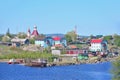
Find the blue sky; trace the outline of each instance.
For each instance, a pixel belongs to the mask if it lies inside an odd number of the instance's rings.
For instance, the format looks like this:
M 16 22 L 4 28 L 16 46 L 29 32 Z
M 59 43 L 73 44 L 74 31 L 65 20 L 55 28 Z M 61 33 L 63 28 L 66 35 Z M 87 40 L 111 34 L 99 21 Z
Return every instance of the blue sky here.
M 101 34 L 105 35 L 112 34 L 116 34 L 114 33 L 120 34 L 120 0 L 0 0 L 0 33 L 2 34 L 6 33 L 7 29 L 9 28 L 11 33 L 26 32 L 27 32 L 27 29 L 30 28 L 32 33 L 33 27 L 34 25 L 38 25 L 37 26 L 39 33 L 49 34 L 50 33 L 66 33 L 73 30 L 76 25 L 77 27 L 77 33 L 81 35 L 92 35 L 90 34 L 96 35 Z

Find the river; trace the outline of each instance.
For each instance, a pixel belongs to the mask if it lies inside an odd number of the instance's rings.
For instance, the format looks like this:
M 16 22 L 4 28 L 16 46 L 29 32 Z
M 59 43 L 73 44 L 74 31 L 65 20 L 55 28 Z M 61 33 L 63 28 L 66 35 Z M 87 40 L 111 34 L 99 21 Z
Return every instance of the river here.
M 25 66 L 16 64 L 14 64 L 0 63 L 0 80 L 111 80 L 111 76 L 110 72 L 111 64 L 110 62 L 102 62 L 104 63 L 88 64 L 73 65 L 65 66 L 58 66 L 42 68 L 30 67 Z

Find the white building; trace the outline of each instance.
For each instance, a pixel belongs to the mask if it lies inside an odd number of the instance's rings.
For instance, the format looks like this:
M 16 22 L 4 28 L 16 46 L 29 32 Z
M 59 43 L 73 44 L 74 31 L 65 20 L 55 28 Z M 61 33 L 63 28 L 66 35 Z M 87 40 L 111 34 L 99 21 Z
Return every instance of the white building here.
M 101 39 L 93 39 L 90 41 L 90 45 L 89 50 L 92 51 L 96 52 L 97 51 L 107 51 L 107 42 Z

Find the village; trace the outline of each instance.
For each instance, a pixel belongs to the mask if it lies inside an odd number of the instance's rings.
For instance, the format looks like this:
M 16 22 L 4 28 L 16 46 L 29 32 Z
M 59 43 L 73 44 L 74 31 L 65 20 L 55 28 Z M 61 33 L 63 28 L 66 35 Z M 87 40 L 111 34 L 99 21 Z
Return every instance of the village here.
M 100 62 L 113 60 L 118 56 L 119 56 L 120 49 L 119 47 L 115 47 L 107 43 L 109 42 L 103 38 L 105 37 L 101 35 L 97 36 L 84 37 L 77 35 L 76 31 L 76 27 L 74 31 L 73 29 L 73 34 L 77 36 L 75 36 L 76 41 L 74 41 L 68 42 L 67 38 L 65 35 L 61 34 L 51 34 L 47 35 L 39 34 L 39 31 L 37 30 L 37 26 L 34 26 L 34 28 L 32 34 L 30 29 L 28 29 L 28 30 L 25 37 L 19 37 L 15 36 L 8 42 L 2 41 L 1 40 L 0 45 L 3 45 L 16 48 L 20 48 L 25 51 L 27 51 L 36 52 L 36 51 L 41 53 L 46 51 L 46 53 L 50 53 L 50 54 L 54 55 L 52 62 L 51 62 L 44 58 L 28 59 L 16 59 L 12 58 L 7 62 L 10 64 L 21 63 L 22 65 L 23 61 L 25 65 L 30 66 L 47 66 L 60 65 L 75 64 L 92 63 L 98 63 Z M 6 33 L 9 34 L 9 31 Z M 5 35 L 8 37 L 10 36 Z

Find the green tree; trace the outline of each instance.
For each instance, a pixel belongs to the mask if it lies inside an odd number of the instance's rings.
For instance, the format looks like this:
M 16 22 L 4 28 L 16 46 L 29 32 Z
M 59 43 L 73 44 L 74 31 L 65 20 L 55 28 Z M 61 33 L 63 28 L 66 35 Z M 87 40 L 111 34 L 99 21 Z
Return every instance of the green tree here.
M 90 40 L 91 39 L 95 36 L 91 34 L 90 36 Z
M 114 35 L 114 43 L 116 46 L 120 46 L 120 35 Z
M 72 40 L 72 39 L 70 35 L 66 34 L 65 37 L 68 43 L 73 41 Z
M 3 35 L 0 35 L 0 41 L 2 41 L 2 39 Z
M 12 37 L 11 36 L 10 31 L 8 27 L 7 33 L 6 31 L 6 36 Z
M 43 34 L 41 34 L 37 36 L 36 35 L 35 39 L 44 39 L 45 37 L 45 35 Z
M 31 39 L 30 40 L 30 44 L 35 44 L 35 39 L 33 38 Z
M 112 35 L 107 35 L 109 36 L 104 36 L 104 40 L 107 40 L 109 45 L 110 43 L 111 45 L 111 42 L 112 38 L 113 40 Z
M 77 34 L 73 31 L 69 31 L 71 32 L 67 32 L 65 36 L 68 42 L 74 41 L 73 42 L 77 40 Z
M 19 32 L 17 36 L 19 38 L 26 38 L 28 36 L 23 32 Z
M 113 75 L 112 80 L 120 80 L 120 57 L 117 59 L 115 59 L 117 60 L 112 63 L 113 65 L 112 69 L 112 73 Z
M 5 35 L 5 36 L 2 37 L 2 41 L 5 42 L 10 42 L 11 38 L 10 37 Z

